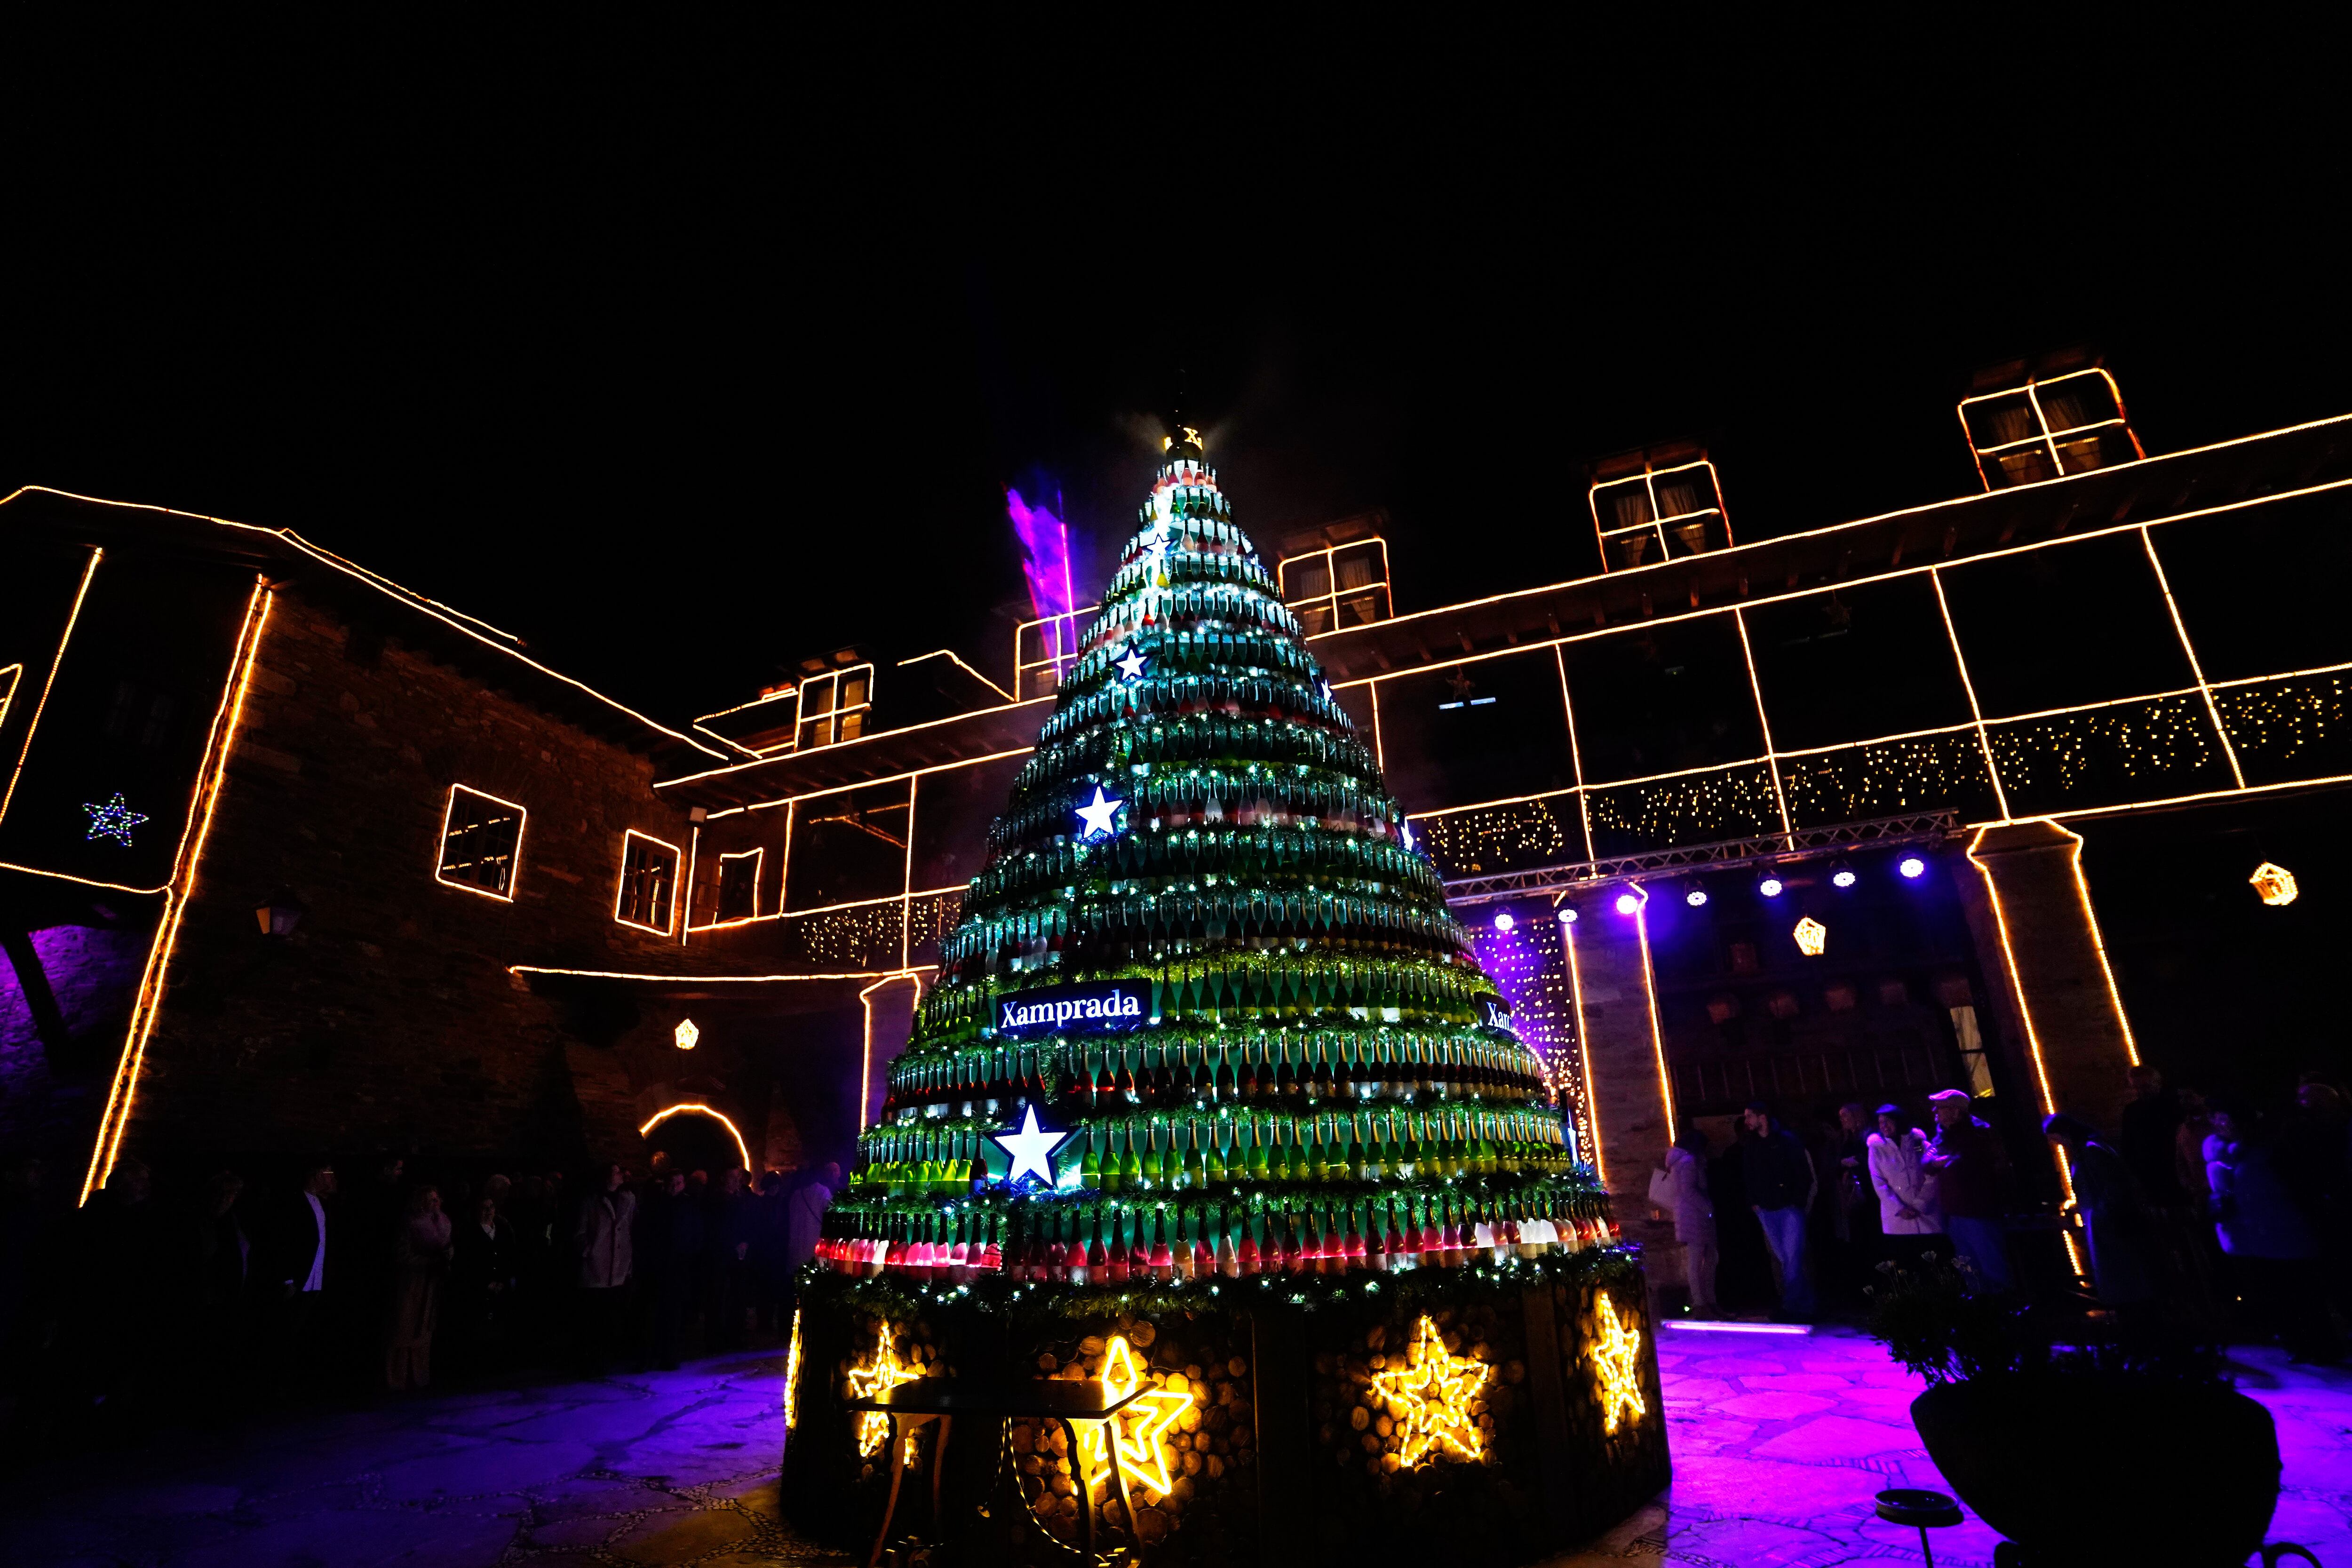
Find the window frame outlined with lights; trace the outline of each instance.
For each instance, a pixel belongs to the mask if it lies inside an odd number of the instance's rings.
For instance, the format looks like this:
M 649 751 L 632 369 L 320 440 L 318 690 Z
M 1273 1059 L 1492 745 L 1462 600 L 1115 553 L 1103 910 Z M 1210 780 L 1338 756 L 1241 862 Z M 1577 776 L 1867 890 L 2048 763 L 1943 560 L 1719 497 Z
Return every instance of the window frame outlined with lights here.
M 453 782 L 445 799 L 444 819 L 436 845 L 435 879 L 443 885 L 511 904 L 520 879 L 529 808 L 471 785 Z M 450 847 L 455 835 L 493 826 L 507 819 L 493 816 L 460 826 L 456 821 L 460 794 L 513 813 L 513 838 L 506 852 L 506 872 L 503 889 L 451 877 Z M 496 864 L 498 857 L 487 855 L 463 864 Z
M 679 908 L 679 878 L 686 860 L 682 847 L 635 828 L 625 830 L 613 916 L 614 922 L 667 938 L 675 933 Z M 633 879 L 640 873 L 632 864 L 635 843 L 640 840 L 667 853 L 670 858 L 666 888 L 659 896 L 664 922 L 658 926 L 629 915 Z
M 873 706 L 875 667 L 868 661 L 807 676 L 799 685 L 793 751 L 804 751 L 858 738 L 865 732 L 865 721 Z M 812 695 L 821 689 L 825 705 L 821 710 L 812 708 Z M 856 700 L 845 700 L 846 688 L 855 689 Z

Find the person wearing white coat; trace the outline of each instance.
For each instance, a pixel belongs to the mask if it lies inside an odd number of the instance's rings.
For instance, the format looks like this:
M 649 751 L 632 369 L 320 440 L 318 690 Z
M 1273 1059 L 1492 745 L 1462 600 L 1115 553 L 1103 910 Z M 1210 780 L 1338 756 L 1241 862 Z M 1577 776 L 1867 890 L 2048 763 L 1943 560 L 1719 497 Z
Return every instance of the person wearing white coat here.
M 1903 1128 L 1898 1108 L 1890 1104 L 1877 1108 L 1878 1130 L 1865 1141 L 1871 1184 L 1878 1195 L 1882 1231 L 1888 1239 L 1889 1251 L 1899 1256 L 1916 1253 L 1922 1247 L 1916 1237 L 1938 1235 L 1943 1231 L 1935 1203 L 1936 1178 L 1922 1164 L 1928 1141 L 1920 1130 Z

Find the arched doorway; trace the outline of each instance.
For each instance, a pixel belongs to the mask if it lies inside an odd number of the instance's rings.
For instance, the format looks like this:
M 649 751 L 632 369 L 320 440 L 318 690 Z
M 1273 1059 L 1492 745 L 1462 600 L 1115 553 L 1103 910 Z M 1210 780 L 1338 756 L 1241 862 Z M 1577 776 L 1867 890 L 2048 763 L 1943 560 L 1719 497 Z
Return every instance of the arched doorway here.
M 649 1151 L 667 1152 L 671 1168 L 690 1173 L 697 1170 L 709 1171 L 714 1183 L 725 1170 L 740 1165 L 749 1168 L 750 1163 L 738 1130 L 723 1113 L 702 1104 L 688 1103 L 665 1108 L 639 1129 Z

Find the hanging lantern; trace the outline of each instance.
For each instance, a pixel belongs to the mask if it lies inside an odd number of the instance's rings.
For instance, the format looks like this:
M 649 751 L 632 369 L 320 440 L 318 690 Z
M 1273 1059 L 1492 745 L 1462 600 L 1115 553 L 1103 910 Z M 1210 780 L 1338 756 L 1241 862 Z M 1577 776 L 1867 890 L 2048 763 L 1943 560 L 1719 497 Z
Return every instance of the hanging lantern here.
M 674 1042 L 677 1050 L 693 1050 L 699 1040 L 700 1031 L 689 1017 L 679 1021 L 674 1031 Z
M 1819 957 L 1825 952 L 1826 939 L 1826 927 L 1809 915 L 1801 919 L 1791 932 L 1801 953 L 1808 957 Z
M 2293 903 L 2299 895 L 2299 887 L 2294 874 L 2276 864 L 2265 861 L 2257 867 L 2249 879 L 2263 903 L 2272 906 L 2284 906 Z

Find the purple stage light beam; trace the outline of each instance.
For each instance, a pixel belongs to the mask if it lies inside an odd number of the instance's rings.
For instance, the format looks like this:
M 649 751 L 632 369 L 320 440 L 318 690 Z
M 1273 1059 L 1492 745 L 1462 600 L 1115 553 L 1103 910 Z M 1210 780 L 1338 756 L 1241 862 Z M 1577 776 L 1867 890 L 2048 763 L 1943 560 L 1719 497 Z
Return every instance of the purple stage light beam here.
M 1068 530 L 1066 520 L 1055 510 L 1061 499 L 1031 506 L 1017 489 L 1006 489 L 1006 512 L 1024 552 L 1023 568 L 1034 616 L 1049 624 L 1042 628 L 1057 667 L 1076 651 L 1076 627 L 1067 618 L 1076 606 Z

